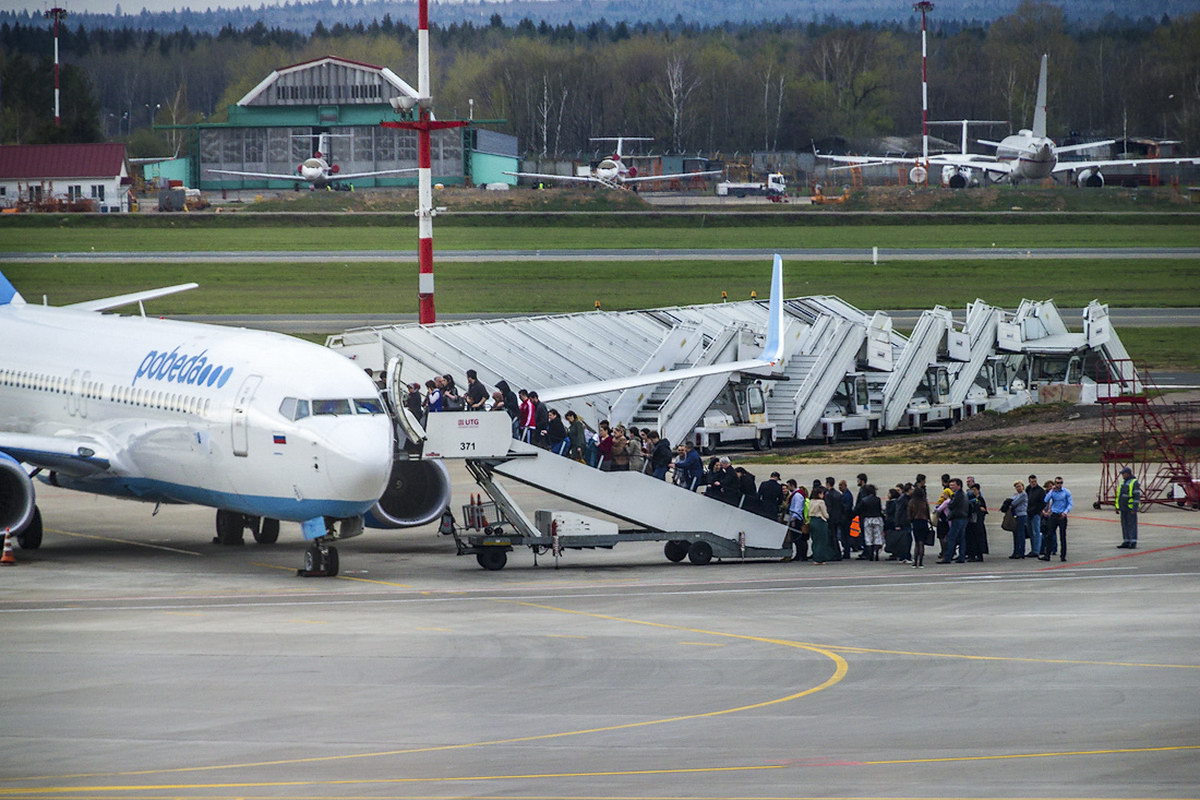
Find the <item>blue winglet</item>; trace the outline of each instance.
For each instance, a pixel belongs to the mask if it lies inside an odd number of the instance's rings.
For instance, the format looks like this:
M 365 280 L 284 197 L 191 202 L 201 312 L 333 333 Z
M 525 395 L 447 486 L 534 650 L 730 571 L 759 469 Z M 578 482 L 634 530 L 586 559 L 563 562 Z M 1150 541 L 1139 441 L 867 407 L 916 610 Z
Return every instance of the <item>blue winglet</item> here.
M 19 304 L 25 302 L 23 298 L 15 288 L 5 277 L 1 272 L 0 275 L 0 305 L 15 303 Z

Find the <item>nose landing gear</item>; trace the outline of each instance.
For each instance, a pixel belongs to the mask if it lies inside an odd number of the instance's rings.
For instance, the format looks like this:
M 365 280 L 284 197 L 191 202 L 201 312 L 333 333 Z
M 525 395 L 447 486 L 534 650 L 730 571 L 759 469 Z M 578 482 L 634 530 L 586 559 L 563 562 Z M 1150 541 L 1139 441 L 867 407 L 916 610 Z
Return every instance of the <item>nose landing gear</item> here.
M 305 552 L 304 559 L 304 566 L 297 570 L 297 575 L 303 577 L 337 577 L 339 570 L 339 560 L 337 548 L 325 540 L 314 540 Z

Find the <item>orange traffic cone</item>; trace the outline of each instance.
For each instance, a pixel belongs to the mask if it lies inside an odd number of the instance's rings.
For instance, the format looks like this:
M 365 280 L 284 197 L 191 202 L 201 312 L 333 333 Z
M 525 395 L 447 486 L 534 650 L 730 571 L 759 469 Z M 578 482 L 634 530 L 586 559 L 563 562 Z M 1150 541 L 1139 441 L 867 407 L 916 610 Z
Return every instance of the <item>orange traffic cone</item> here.
M 6 528 L 3 543 L 3 553 L 0 557 L 0 565 L 8 566 L 17 564 L 13 550 L 11 529 Z

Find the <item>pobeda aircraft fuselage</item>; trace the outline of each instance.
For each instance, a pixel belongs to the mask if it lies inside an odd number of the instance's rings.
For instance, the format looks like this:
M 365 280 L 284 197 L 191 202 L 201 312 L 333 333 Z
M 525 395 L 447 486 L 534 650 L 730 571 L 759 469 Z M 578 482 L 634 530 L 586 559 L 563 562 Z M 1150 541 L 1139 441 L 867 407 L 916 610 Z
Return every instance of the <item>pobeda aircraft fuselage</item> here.
M 337 520 L 350 532 L 361 530 L 361 519 L 384 494 L 393 458 L 392 426 L 373 382 L 351 362 L 326 348 L 279 334 L 157 319 L 98 314 L 102 302 L 60 308 L 27 304 L 0 275 L 0 528 L 27 529 L 37 512 L 25 463 L 33 466 L 38 479 L 63 487 L 154 502 L 201 504 L 218 508 L 218 528 L 235 526 L 239 540 L 244 526 L 280 520 L 301 521 L 307 539 L 323 539 Z

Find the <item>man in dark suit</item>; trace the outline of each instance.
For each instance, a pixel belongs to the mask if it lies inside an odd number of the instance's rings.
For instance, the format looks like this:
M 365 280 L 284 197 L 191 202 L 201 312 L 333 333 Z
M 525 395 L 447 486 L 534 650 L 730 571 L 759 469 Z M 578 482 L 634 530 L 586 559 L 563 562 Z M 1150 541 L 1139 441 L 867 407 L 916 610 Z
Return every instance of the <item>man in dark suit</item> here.
M 769 479 L 761 483 L 757 491 L 757 501 L 758 505 L 757 512 L 762 516 L 774 519 L 778 517 L 783 494 L 780 472 L 772 472 Z

